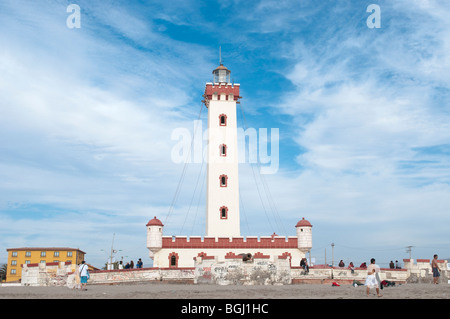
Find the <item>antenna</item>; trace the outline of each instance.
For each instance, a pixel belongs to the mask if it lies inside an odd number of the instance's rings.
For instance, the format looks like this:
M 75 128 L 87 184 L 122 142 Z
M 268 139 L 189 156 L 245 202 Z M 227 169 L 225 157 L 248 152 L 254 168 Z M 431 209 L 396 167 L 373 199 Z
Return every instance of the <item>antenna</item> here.
M 221 46 L 219 46 L 219 61 L 220 65 L 222 65 L 221 50 Z

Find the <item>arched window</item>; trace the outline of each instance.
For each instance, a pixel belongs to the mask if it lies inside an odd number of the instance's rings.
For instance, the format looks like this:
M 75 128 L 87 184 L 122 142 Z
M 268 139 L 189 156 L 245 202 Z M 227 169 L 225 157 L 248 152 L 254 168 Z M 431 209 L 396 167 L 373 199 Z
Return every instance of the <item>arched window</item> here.
M 227 156 L 227 146 L 225 144 L 221 144 L 219 148 L 220 150 L 220 156 L 224 156 L 223 157 Z
M 227 187 L 227 182 L 228 178 L 227 175 L 223 174 L 224 175 L 220 175 L 219 179 L 220 185 L 220 187 Z
M 222 126 L 227 126 L 227 116 L 225 114 L 221 114 L 220 116 L 219 114 L 219 125 Z
M 171 253 L 170 253 L 168 257 L 169 261 L 169 267 L 178 267 L 178 261 L 179 257 L 177 253 L 173 252 Z
M 227 219 L 228 215 L 228 208 L 226 206 L 222 206 L 220 209 L 220 219 Z

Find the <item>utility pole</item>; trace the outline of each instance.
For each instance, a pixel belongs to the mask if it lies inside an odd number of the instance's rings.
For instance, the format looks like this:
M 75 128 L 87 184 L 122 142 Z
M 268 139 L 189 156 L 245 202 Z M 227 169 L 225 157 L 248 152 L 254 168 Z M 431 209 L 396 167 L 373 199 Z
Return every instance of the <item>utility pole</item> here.
M 334 243 L 331 243 L 332 251 L 332 267 L 334 267 Z
M 113 261 L 113 257 L 114 249 L 113 250 L 114 240 L 115 234 L 114 232 L 113 237 L 111 248 L 110 261 L 110 266 L 112 270 Z
M 409 258 L 411 261 L 412 255 L 412 247 L 415 247 L 413 246 L 407 246 L 406 248 L 406 252 L 409 253 Z

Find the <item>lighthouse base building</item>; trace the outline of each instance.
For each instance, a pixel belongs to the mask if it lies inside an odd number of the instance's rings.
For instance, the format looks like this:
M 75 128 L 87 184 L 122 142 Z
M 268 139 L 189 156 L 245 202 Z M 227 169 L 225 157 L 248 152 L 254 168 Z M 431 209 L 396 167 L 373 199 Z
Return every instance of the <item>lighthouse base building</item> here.
M 274 262 L 278 259 L 287 259 L 290 265 L 298 267 L 302 258 L 306 258 L 306 253 L 312 248 L 312 235 L 311 231 L 312 225 L 304 218 L 297 223 L 297 236 L 290 236 L 286 237 L 273 235 L 271 236 L 223 237 L 193 236 L 189 237 L 183 236 L 163 236 L 163 223 L 155 217 L 147 223 L 147 245 L 150 252 L 150 256 L 153 260 L 153 266 L 162 268 L 171 267 L 179 268 L 186 267 L 193 267 L 198 259 L 205 260 L 210 259 L 214 259 L 218 262 L 228 261 L 237 259 L 247 261 L 262 259 L 268 261 Z
M 239 193 L 238 158 L 236 105 L 241 97 L 239 91 L 241 85 L 230 82 L 230 70 L 221 64 L 213 72 L 213 83 L 206 83 L 203 102 L 208 109 L 208 142 L 207 165 L 206 222 L 206 233 L 204 237 L 200 236 L 164 236 L 163 231 L 164 225 L 156 216 L 147 223 L 147 247 L 153 260 L 153 266 L 162 268 L 171 267 L 177 268 L 192 267 L 199 261 L 213 260 L 217 263 L 239 260 L 249 262 L 258 261 L 275 262 L 283 259 L 290 265 L 298 267 L 301 260 L 312 247 L 312 225 L 304 218 L 299 221 L 295 227 L 297 236 L 282 237 L 275 234 L 271 236 L 240 236 Z

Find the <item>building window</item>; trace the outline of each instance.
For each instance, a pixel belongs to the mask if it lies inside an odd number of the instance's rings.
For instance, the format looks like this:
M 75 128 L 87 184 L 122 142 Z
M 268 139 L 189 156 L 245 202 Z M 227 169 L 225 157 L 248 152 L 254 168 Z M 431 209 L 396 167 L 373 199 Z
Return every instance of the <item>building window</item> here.
M 27 263 L 27 265 L 31 263 L 31 261 L 30 260 L 26 260 L 25 263 L 26 265 Z
M 16 273 L 16 269 L 11 269 L 10 273 L 11 275 L 15 275 Z
M 59 257 L 59 252 L 57 251 L 54 252 L 54 257 Z
M 227 187 L 227 179 L 228 179 L 227 175 L 223 174 L 224 175 L 220 175 L 219 180 L 220 178 L 220 187 Z
M 17 261 L 16 260 L 12 260 L 11 262 L 11 266 L 16 266 L 17 265 Z
M 224 158 L 227 154 L 227 146 L 225 144 L 221 144 L 219 148 L 220 148 L 220 156 L 224 156 Z
M 41 260 L 40 263 L 46 263 L 46 261 L 45 260 Z
M 219 125 L 222 126 L 227 126 L 227 116 L 225 114 L 221 114 L 220 116 L 219 114 Z
M 41 251 L 40 256 L 42 257 L 46 257 L 46 252 L 45 251 Z
M 12 252 L 12 257 L 17 257 L 17 252 L 15 251 Z
M 228 215 L 228 208 L 226 206 L 222 206 L 220 209 L 220 219 L 227 219 Z
M 27 257 L 31 257 L 31 252 L 29 251 L 27 251 L 25 255 Z
M 72 257 L 72 252 L 70 251 L 67 252 L 67 257 Z
M 178 261 L 179 257 L 177 253 L 173 252 L 169 254 L 169 266 L 172 267 L 178 267 Z

